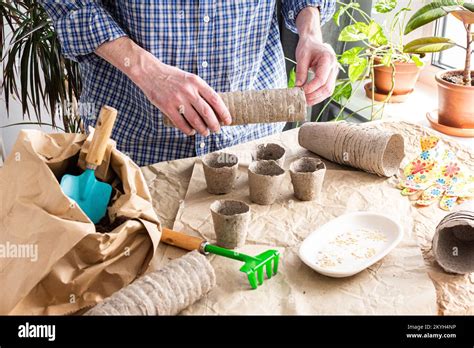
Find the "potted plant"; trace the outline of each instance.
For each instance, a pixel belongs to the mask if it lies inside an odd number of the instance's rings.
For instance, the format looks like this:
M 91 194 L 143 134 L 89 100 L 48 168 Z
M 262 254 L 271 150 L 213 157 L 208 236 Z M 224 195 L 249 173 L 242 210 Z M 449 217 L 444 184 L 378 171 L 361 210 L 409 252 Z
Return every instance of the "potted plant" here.
M 471 69 L 471 62 L 472 44 L 474 35 L 471 31 L 474 20 L 474 4 L 460 1 L 441 0 L 443 1 L 434 1 L 423 7 L 410 18 L 405 29 L 405 34 L 409 33 L 425 24 L 451 14 L 462 22 L 466 31 L 466 48 L 465 65 L 463 70 L 454 70 L 442 71 L 435 76 L 438 86 L 438 98 L 439 102 L 438 117 L 438 121 L 431 119 L 429 120 L 438 130 L 452 134 L 462 135 L 463 134 L 445 127 L 436 127 L 436 123 L 449 127 L 468 129 L 474 129 L 474 85 L 473 81 L 474 73 Z
M 22 106 L 23 117 L 27 116 L 30 121 L 6 126 L 28 124 L 48 125 L 69 132 L 82 132 L 77 102 L 81 91 L 81 80 L 77 63 L 64 58 L 61 54 L 60 43 L 48 16 L 40 4 L 34 0 L 22 1 L 0 0 L 0 62 L 3 66 L 3 77 L 1 87 L 4 92 L 6 108 L 8 112 L 11 98 L 19 100 Z M 43 106 L 51 116 L 49 121 L 44 122 L 41 110 Z M 36 120 L 31 121 L 31 113 L 36 114 Z M 57 124 L 58 117 L 62 124 Z
M 409 95 L 413 90 L 417 81 L 420 71 L 424 64 L 422 58 L 428 53 L 438 52 L 452 47 L 456 44 L 447 38 L 433 37 L 420 38 L 405 44 L 404 39 L 406 16 L 410 9 L 412 1 L 409 1 L 408 6 L 397 10 L 398 0 L 380 0 L 375 3 L 374 10 L 378 13 L 384 14 L 389 19 L 385 29 L 368 14 L 361 9 L 359 3 L 352 0 L 347 3 L 337 1 L 340 6 L 334 17 L 335 24 L 339 26 L 341 16 L 348 15 L 351 22 L 340 31 L 339 40 L 345 42 L 360 42 L 361 44 L 344 51 L 339 58 L 340 65 L 347 66 L 348 78 L 347 83 L 338 85 L 335 92 L 337 98 L 338 93 L 350 97 L 353 88 L 348 85 L 365 78 L 368 72 L 373 81 L 365 86 L 367 95 L 376 100 L 386 102 L 403 101 L 403 97 Z

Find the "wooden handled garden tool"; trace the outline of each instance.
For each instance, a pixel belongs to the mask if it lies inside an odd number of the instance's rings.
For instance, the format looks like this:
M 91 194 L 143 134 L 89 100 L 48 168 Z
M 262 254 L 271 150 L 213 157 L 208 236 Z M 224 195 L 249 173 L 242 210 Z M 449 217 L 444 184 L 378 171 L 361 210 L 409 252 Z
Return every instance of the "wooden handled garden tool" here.
M 232 125 L 239 125 L 259 123 L 288 122 L 306 121 L 306 100 L 304 91 L 300 88 L 292 88 L 288 89 L 284 89 L 237 91 L 233 92 L 219 93 L 224 103 L 227 107 L 232 118 Z M 163 119 L 165 126 L 174 126 L 172 122 L 166 117 Z
M 110 198 L 112 192 L 112 188 L 109 184 L 96 180 L 95 175 L 95 170 L 102 162 L 117 114 L 117 110 L 109 106 L 105 106 L 101 109 L 94 133 L 86 158 L 86 169 L 80 176 L 64 175 L 61 180 L 61 187 L 66 195 L 76 202 L 93 223 L 98 223 L 105 214 Z
M 245 264 L 239 269 L 246 274 L 250 284 L 253 289 L 262 284 L 264 279 L 264 268 L 269 279 L 278 272 L 279 251 L 275 250 L 268 250 L 256 256 L 251 256 L 210 244 L 206 241 L 200 238 L 173 231 L 163 227 L 161 239 L 164 243 L 190 251 L 197 250 L 204 254 L 210 253 L 241 261 Z

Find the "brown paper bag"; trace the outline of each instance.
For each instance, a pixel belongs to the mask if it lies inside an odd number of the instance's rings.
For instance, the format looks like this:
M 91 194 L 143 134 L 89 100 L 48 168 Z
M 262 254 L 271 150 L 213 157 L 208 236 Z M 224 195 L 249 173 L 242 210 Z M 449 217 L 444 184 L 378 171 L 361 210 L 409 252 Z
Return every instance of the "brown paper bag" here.
M 139 167 L 115 148 L 115 143 L 110 141 L 103 164 L 96 171 L 96 177 L 113 184 L 113 197 L 108 209 L 108 217 L 103 219 L 111 231 L 107 233 L 100 233 L 79 207 L 62 192 L 59 182 L 63 174 L 76 170 L 75 175 L 82 173 L 76 166 L 79 157 L 82 165 L 91 137 L 86 141 L 86 136 L 77 134 L 49 134 L 28 130 L 20 133 L 11 154 L 0 171 L 0 277 L 1 281 L 0 314 L 68 314 L 93 305 L 130 283 L 140 274 L 144 272 L 157 249 L 160 238 L 160 224 L 151 202 L 151 197 Z M 78 156 L 83 144 L 83 152 Z

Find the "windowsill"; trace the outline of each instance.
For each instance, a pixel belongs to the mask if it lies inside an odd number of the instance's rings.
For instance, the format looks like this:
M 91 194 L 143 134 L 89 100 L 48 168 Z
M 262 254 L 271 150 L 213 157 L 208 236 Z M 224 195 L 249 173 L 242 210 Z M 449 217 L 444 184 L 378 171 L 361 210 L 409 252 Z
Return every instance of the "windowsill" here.
M 434 77 L 432 80 L 424 79 L 419 80 L 414 91 L 404 103 L 386 103 L 383 115 L 383 120 L 396 120 L 409 122 L 421 125 L 428 128 L 432 129 L 426 117 L 427 112 L 436 110 L 438 106 L 436 83 L 427 84 L 423 81 L 434 82 Z M 356 90 L 347 105 L 347 108 L 353 112 L 355 112 L 362 118 L 367 119 L 371 118 L 371 106 L 372 101 L 365 95 L 364 85 L 368 80 Z M 448 137 L 462 144 L 472 146 L 473 142 L 472 138 L 464 138 L 449 136 Z M 375 102 L 374 110 L 380 110 L 383 103 Z M 377 113 L 378 119 L 381 113 Z

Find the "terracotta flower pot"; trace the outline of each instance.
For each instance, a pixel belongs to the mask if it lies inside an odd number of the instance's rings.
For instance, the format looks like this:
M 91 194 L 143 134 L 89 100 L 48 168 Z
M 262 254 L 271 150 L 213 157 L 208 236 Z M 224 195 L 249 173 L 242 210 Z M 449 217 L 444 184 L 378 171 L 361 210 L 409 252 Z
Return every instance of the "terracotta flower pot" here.
M 438 101 L 439 105 L 438 116 L 438 122 L 443 125 L 458 128 L 474 128 L 474 86 L 467 86 L 455 84 L 454 83 L 443 80 L 443 77 L 449 74 L 458 73 L 463 73 L 459 70 L 453 70 L 449 71 L 442 71 L 435 76 L 438 86 Z M 472 70 L 471 75 L 474 79 L 474 73 Z
M 395 62 L 395 84 L 393 92 L 393 95 L 402 95 L 411 93 L 414 89 L 420 73 L 421 68 L 416 66 L 416 64 L 412 62 Z M 392 87 L 392 67 L 382 66 L 374 67 L 374 81 L 376 92 L 388 95 Z M 374 64 L 381 64 L 380 60 L 376 59 Z

